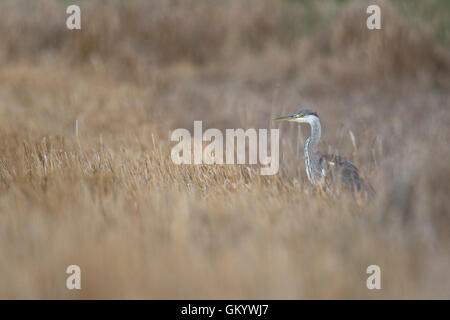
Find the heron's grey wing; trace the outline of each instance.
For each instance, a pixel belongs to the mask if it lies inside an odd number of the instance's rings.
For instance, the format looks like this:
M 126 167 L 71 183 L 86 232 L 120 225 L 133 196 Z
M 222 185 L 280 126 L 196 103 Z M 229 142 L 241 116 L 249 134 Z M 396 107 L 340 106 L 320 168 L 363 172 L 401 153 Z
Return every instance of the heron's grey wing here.
M 339 177 L 341 182 L 352 191 L 361 191 L 361 180 L 359 176 L 359 172 L 356 166 L 350 161 L 346 159 L 339 155 L 335 155 L 323 154 L 319 159 L 319 165 L 321 169 L 332 173 L 334 177 Z

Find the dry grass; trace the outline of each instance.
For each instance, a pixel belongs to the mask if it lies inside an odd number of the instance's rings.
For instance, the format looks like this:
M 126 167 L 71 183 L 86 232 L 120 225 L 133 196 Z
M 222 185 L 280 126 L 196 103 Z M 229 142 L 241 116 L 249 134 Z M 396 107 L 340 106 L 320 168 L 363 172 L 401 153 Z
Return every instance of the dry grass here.
M 402 18 L 398 7 L 382 1 L 384 29 L 372 32 L 365 30 L 365 3 L 253 1 L 107 1 L 82 2 L 82 32 L 70 32 L 64 29 L 65 6 L 59 1 L 1 1 L 0 6 L 0 200 L 0 298 L 450 298 L 449 264 L 450 182 L 450 68 L 448 47 L 435 41 L 433 31 L 423 21 Z M 323 150 L 336 150 L 354 161 L 378 192 L 372 201 L 356 201 L 350 194 L 323 194 L 310 187 L 305 176 L 302 149 L 307 131 L 291 124 L 281 125 L 280 174 L 260 177 L 258 168 L 243 166 L 178 166 L 171 163 L 169 132 L 179 127 L 192 129 L 194 120 L 203 120 L 203 128 L 271 128 L 271 117 L 297 111 L 300 105 L 316 108 L 325 126 Z M 82 291 L 67 291 L 65 268 L 72 263 L 82 268 Z M 366 267 L 372 263 L 382 267 L 382 290 L 372 292 L 366 288 Z M 80 135 L 75 137 L 75 118 L 80 122 Z M 351 142 L 349 130 L 356 136 L 356 148 Z M 443 10 L 435 16 L 447 18 L 448 12 Z

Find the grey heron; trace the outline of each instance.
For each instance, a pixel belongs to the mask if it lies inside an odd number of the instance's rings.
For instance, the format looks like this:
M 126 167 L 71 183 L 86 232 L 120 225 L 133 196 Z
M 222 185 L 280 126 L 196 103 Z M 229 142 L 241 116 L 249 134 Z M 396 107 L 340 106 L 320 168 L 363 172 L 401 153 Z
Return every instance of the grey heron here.
M 340 182 L 350 190 L 359 192 L 364 191 L 369 196 L 374 193 L 373 188 L 367 183 L 362 180 L 356 167 L 351 161 L 345 159 L 339 155 L 319 154 L 317 149 L 321 136 L 321 123 L 318 114 L 312 110 L 306 109 L 291 115 L 278 117 L 272 120 L 279 121 L 290 121 L 300 123 L 306 123 L 310 125 L 311 129 L 311 133 L 305 143 L 304 151 L 307 177 L 311 184 L 316 186 L 325 184 L 329 186 L 331 177 L 337 177 Z

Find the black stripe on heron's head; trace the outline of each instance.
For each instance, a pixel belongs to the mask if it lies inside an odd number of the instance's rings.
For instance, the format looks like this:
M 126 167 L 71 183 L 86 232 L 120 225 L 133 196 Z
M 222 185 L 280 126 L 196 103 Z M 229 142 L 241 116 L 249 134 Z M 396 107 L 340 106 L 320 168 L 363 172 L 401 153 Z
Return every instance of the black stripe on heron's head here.
M 306 109 L 299 111 L 299 114 L 303 114 L 304 116 L 313 115 L 319 118 L 318 114 L 314 111 L 309 109 Z

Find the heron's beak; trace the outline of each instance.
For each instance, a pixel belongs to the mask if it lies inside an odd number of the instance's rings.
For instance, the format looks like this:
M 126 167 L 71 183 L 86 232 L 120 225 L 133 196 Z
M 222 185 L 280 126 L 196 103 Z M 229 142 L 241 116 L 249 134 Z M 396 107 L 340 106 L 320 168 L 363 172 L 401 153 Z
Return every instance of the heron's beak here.
M 297 114 L 293 114 L 291 115 L 278 117 L 273 119 L 275 121 L 289 121 L 295 119 L 296 115 Z

